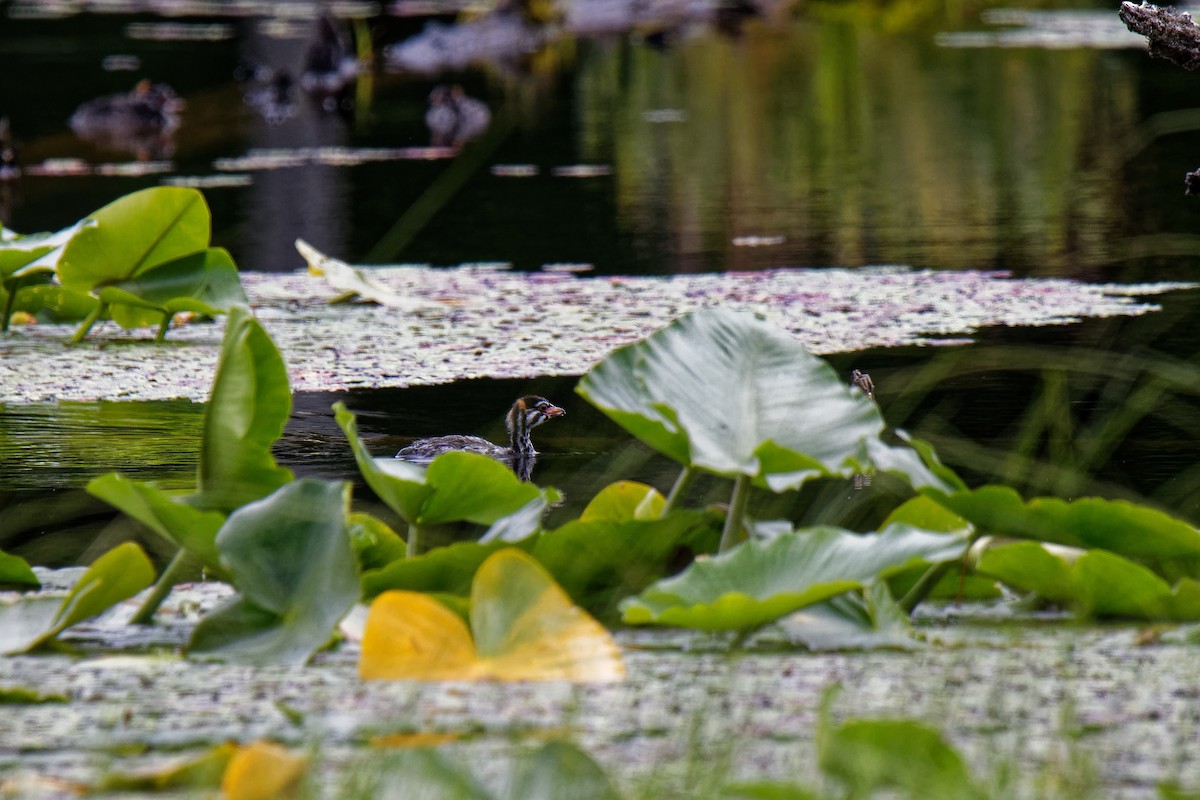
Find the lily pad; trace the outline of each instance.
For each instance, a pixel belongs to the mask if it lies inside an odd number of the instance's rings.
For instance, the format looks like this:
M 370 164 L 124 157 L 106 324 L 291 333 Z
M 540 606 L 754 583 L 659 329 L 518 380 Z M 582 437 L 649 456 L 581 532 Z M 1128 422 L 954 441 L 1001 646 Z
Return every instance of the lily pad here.
M 303 755 L 271 742 L 257 741 L 238 748 L 229 761 L 221 781 L 221 796 L 227 800 L 270 800 L 295 796 L 297 788 L 304 776 L 308 766 L 308 759 Z
M 973 490 L 948 494 L 933 490 L 926 491 L 938 503 L 969 521 L 981 532 L 1037 540 L 1071 547 L 1104 549 L 1161 569 L 1172 578 L 1182 574 L 1200 575 L 1200 531 L 1186 523 L 1154 509 L 1124 501 L 1093 498 L 1065 501 L 1057 498 L 1041 497 L 1024 502 L 1015 490 L 1001 486 L 986 486 Z
M 124 196 L 91 214 L 79 232 L 67 243 L 60 258 L 57 271 L 62 283 L 69 288 L 86 291 L 132 278 L 157 265 L 204 250 L 208 247 L 211 229 L 210 214 L 202 194 L 195 189 L 176 187 L 153 187 Z
M 162 489 L 151 483 L 132 480 L 118 473 L 110 473 L 91 480 L 85 488 L 88 492 L 118 509 L 178 546 L 190 552 L 209 568 L 217 571 L 218 575 L 224 576 L 215 542 L 217 533 L 226 520 L 226 514 L 218 511 L 205 511 L 188 503 L 188 498 Z
M 716 309 L 687 314 L 642 341 L 616 349 L 582 379 L 576 390 L 638 439 L 683 464 L 728 477 L 746 475 L 775 491 L 796 488 L 815 476 L 849 476 L 872 466 L 867 441 L 874 441 L 878 454 L 888 457 L 887 468 L 904 474 L 919 485 L 943 485 L 914 452 L 907 460 L 877 439 L 885 427 L 877 406 L 860 392 L 853 392 L 825 361 L 809 353 L 792 335 L 748 313 Z
M 508 548 L 490 556 L 479 569 L 472 584 L 470 630 L 454 612 L 422 593 L 387 591 L 373 601 L 367 621 L 359 667 L 363 679 L 470 680 L 571 680 L 577 682 L 613 681 L 624 677 L 625 670 L 620 651 L 607 630 L 577 606 L 534 559 L 519 550 Z
M 1020 591 L 1032 592 L 1045 599 L 1071 607 L 1084 616 L 1153 620 L 1200 621 L 1200 582 L 1184 577 L 1172 586 L 1145 566 L 1104 550 L 1069 551 L 1059 548 L 1052 550 L 1037 542 L 1018 542 L 988 549 L 980 559 L 976 571 L 991 576 Z
M 191 312 L 213 316 L 229 312 L 234 305 L 248 305 L 234 261 L 225 249 L 209 248 L 155 266 L 128 279 L 105 285 L 96 292 L 99 300 L 112 306 L 112 318 L 123 327 L 130 328 L 167 321 L 180 312 Z
M 231 514 L 216 539 L 221 560 L 239 593 L 230 602 L 203 618 L 195 630 L 188 650 L 191 654 L 251 664 L 300 665 L 329 640 L 336 625 L 360 597 L 356 561 L 346 529 L 350 485 L 303 478 L 285 486 L 268 497 L 244 507 Z
M 72 626 L 98 615 L 118 603 L 131 597 L 151 585 L 155 575 L 153 567 L 142 549 L 136 543 L 126 542 L 98 557 L 76 583 L 65 598 L 27 598 L 8 605 L 0 605 L 0 655 L 35 650 Z
M 504 790 L 500 795 L 501 800 L 619 800 L 620 796 L 605 773 L 593 759 L 577 747 L 566 742 L 557 741 L 547 743 L 533 753 L 516 760 Z
M 939 562 L 961 557 L 967 542 L 957 535 L 928 532 L 905 525 L 894 525 L 877 534 L 858 534 L 832 527 L 801 529 L 766 542 L 748 541 L 719 556 L 696 562 L 678 576 L 665 579 L 622 603 L 623 621 L 632 624 L 663 624 L 707 630 L 736 630 L 756 627 L 807 606 L 822 602 L 919 562 Z
M 873 582 L 863 595 L 851 592 L 801 610 L 779 621 L 778 625 L 789 642 L 802 645 L 811 651 L 891 649 L 913 649 L 921 645 L 912 635 L 912 626 L 909 615 L 894 601 L 886 582 Z
M 862 469 L 862 439 L 878 436 L 885 426 L 876 406 L 860 394 L 853 394 L 828 364 L 809 353 L 793 336 L 749 314 L 718 310 L 691 313 L 640 342 L 617 349 L 591 370 L 578 385 L 579 393 L 644 442 L 681 463 L 731 477 L 741 474 L 758 477 L 775 471 L 802 472 L 807 477 Z M 719 397 L 713 397 L 713 387 L 723 387 Z

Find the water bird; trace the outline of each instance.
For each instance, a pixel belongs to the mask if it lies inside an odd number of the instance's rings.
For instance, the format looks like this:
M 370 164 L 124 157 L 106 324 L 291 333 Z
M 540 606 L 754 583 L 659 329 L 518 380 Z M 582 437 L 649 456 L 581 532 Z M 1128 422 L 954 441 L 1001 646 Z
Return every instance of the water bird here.
M 549 419 L 563 417 L 566 412 L 541 396 L 527 395 L 517 399 L 504 419 L 511 440 L 508 446 L 499 445 L 481 437 L 469 435 L 447 435 L 417 440 L 402 449 L 396 454 L 396 458 L 408 460 L 428 460 L 447 452 L 467 452 L 480 454 L 508 462 L 527 462 L 536 452 L 530 438 L 531 430 Z
M 461 86 L 437 85 L 429 96 L 429 108 L 425 115 L 425 122 L 431 134 L 431 141 L 434 146 L 459 147 L 485 132 L 491 121 L 491 113 L 486 104 L 467 95 Z
M 155 156 L 166 154 L 170 149 L 169 137 L 180 124 L 179 114 L 185 104 L 170 86 L 144 79 L 129 92 L 100 97 L 81 104 L 70 118 L 69 125 L 78 136 L 108 149 L 131 151 L 139 155 L 147 154 Z
M 341 97 L 357 79 L 361 69 L 361 65 L 340 23 L 327 13 L 318 18 L 316 37 L 309 45 L 305 54 L 304 67 L 299 80 L 301 88 L 321 104 L 324 111 L 331 112 L 339 108 Z

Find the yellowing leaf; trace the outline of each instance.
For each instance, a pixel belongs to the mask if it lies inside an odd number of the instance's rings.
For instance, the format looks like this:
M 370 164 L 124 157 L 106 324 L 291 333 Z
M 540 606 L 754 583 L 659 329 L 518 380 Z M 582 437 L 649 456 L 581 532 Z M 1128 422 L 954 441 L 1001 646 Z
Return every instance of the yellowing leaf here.
M 239 748 L 230 761 L 223 778 L 221 788 L 225 800 L 266 800 L 289 797 L 295 793 L 307 765 L 307 759 L 279 745 L 263 740 Z
M 364 270 L 353 267 L 349 264 L 322 253 L 303 240 L 297 239 L 294 245 L 307 262 L 309 274 L 325 278 L 329 285 L 340 293 L 329 302 L 362 301 L 408 311 L 440 307 L 438 303 L 399 295 L 386 286 L 370 277 Z
M 453 742 L 461 738 L 463 734 L 455 733 L 395 733 L 370 738 L 370 743 L 373 747 L 386 748 L 430 748 Z
M 512 547 L 493 554 L 477 570 L 471 592 L 471 635 L 459 617 L 428 596 L 411 592 L 392 591 L 381 594 L 373 603 L 367 620 L 359 671 L 363 679 L 474 680 L 569 680 L 582 683 L 623 679 L 625 671 L 619 648 L 604 627 L 576 605 L 532 557 Z
M 473 679 L 478 659 L 470 632 L 459 617 L 436 600 L 420 593 L 404 591 L 388 591 L 378 596 L 371 606 L 363 636 L 359 670 L 361 678 L 393 680 L 412 679 L 438 680 Z

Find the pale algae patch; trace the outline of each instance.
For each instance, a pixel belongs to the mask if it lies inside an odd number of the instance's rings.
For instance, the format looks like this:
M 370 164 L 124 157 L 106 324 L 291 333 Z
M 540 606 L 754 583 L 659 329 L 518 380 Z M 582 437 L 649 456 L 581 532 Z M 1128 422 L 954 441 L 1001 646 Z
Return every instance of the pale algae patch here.
M 308 274 L 243 274 L 242 279 L 255 312 L 283 352 L 295 391 L 331 391 L 446 383 L 462 379 L 581 375 L 613 348 L 643 338 L 685 312 L 716 306 L 756 311 L 795 334 L 813 352 L 823 354 L 902 345 L 961 344 L 982 327 L 1066 324 L 1088 317 L 1143 314 L 1160 308 L 1137 298 L 1185 288 L 1191 284 L 1096 285 L 1057 279 L 1014 279 L 1001 272 L 939 272 L 898 267 L 802 269 L 657 277 L 579 276 L 565 272 L 519 273 L 484 265 L 442 269 L 419 266 L 372 268 L 369 275 L 397 294 L 427 303 L 409 312 L 367 304 L 328 304 L 340 292 Z M 166 346 L 152 347 L 153 329 L 124 332 L 110 322 L 98 327 L 81 347 L 64 345 L 74 326 L 42 324 L 20 326 L 0 340 L 0 403 L 36 403 L 75 400 L 206 398 L 219 351 L 223 322 L 187 325 L 171 330 Z
M 268 738 L 310 751 L 329 792 L 384 753 L 370 739 L 394 731 L 458 734 L 444 750 L 470 766 L 494 790 L 502 785 L 511 753 L 559 736 L 576 742 L 593 756 L 632 797 L 707 797 L 726 779 L 808 780 L 814 777 L 814 733 L 821 696 L 835 682 L 845 687 L 835 704 L 836 718 L 899 717 L 921 719 L 945 733 L 984 781 L 1006 771 L 1016 783 L 1014 797 L 1154 797 L 1156 782 L 1171 779 L 1186 787 L 1200 786 L 1198 672 L 1193 648 L 1161 645 L 1138 646 L 1133 627 L 1081 627 L 1052 620 L 1011 624 L 984 615 L 964 624 L 927 616 L 919 628 L 924 641 L 910 651 L 853 653 L 755 652 L 729 657 L 704 636 L 663 631 L 619 631 L 630 677 L 619 684 L 361 682 L 356 673 L 357 647 L 346 642 L 302 668 L 260 668 L 185 661 L 177 651 L 199 616 L 232 592 L 219 582 L 176 587 L 154 627 L 127 626 L 132 601 L 63 637 L 81 652 L 0 658 L 0 685 L 68 697 L 68 702 L 5 705 L 0 740 L 0 784 L 25 796 L 53 796 L 57 782 L 93 786 L 106 770 L 134 771 L 226 741 Z

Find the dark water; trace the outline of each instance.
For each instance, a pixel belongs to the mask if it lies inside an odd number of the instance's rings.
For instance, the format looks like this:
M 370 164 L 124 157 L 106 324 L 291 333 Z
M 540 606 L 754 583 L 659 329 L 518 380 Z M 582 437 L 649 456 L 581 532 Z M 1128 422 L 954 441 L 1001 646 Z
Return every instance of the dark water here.
M 290 243 L 298 236 L 350 262 L 509 262 L 521 270 L 553 263 L 588 263 L 601 273 L 646 273 L 896 263 L 939 269 L 1000 268 L 1026 275 L 1127 282 L 1200 279 L 1200 241 L 1194 234 L 1200 201 L 1182 196 L 1183 174 L 1197 167 L 1197 77 L 1149 58 L 1140 49 L 948 48 L 938 34 L 997 29 L 983 21 L 981 9 L 914 4 L 911 19 L 859 4 L 804 7 L 776 22 L 748 17 L 736 34 L 710 26 L 559 42 L 514 71 L 483 68 L 437 77 L 381 71 L 357 88 L 353 111 L 330 114 L 299 96 L 295 116 L 275 126 L 247 104 L 234 74 L 241 62 L 296 65 L 312 24 L 291 21 L 280 39 L 278 21 L 223 15 L 163 19 L 127 12 L 46 19 L 15 12 L 37 4 L 0 4 L 0 116 L 10 117 L 24 165 L 75 157 L 91 164 L 137 161 L 138 153 L 108 151 L 83 141 L 66 126 L 73 109 L 90 98 L 127 89 L 143 75 L 170 83 L 187 101 L 166 174 L 139 177 L 30 175 L 0 188 L 0 220 L 21 232 L 60 228 L 123 193 L 176 176 L 222 176 L 218 164 L 260 148 L 399 148 L 430 144 L 423 117 L 432 86 L 451 79 L 492 107 L 492 130 L 454 158 L 236 171 L 249 185 L 206 189 L 217 243 L 229 248 L 243 269 L 290 270 L 302 266 Z M 973 348 L 872 351 L 833 358 L 836 367 L 871 371 L 888 422 L 928 439 L 972 483 L 1001 479 L 1031 494 L 1129 496 L 1200 523 L 1200 380 L 1196 367 L 1197 297 L 1182 291 L 1163 298 L 1164 312 L 1050 329 L 984 331 Z M 190 404 L 104 404 L 0 408 L 0 547 L 48 565 L 84 560 L 136 532 L 79 489 L 91 476 L 112 470 L 182 488 L 194 470 L 203 407 Z M 572 379 L 478 381 L 443 387 L 300 397 L 278 456 L 299 473 L 354 479 L 353 463 L 328 410 L 333 399 L 345 399 L 375 452 L 386 455 L 413 436 L 468 431 L 502 439 L 501 416 L 515 395 L 536 390 L 568 409 L 568 418 L 539 429 L 536 481 L 565 489 L 568 516 L 609 480 L 634 477 L 667 489 L 676 471 L 574 397 Z M 798 496 L 759 499 L 758 515 L 870 525 L 893 487 L 856 493 L 844 485 L 819 485 Z M 166 22 L 210 26 L 214 40 L 161 42 L 132 37 L 138 27 Z M 364 23 L 376 50 L 420 30 L 422 18 L 375 17 Z M 142 64 L 133 72 L 104 71 L 100 61 L 113 54 L 134 54 Z M 695 502 L 722 501 L 728 489 L 716 481 L 696 487 Z M 582 164 L 603 167 L 589 177 L 556 176 L 554 168 Z M 531 178 L 496 174 L 496 165 L 535 165 Z

